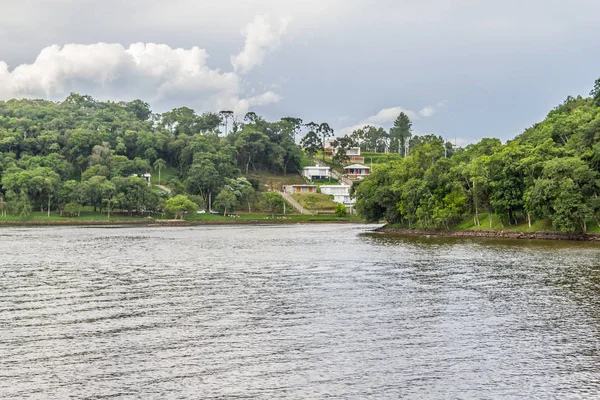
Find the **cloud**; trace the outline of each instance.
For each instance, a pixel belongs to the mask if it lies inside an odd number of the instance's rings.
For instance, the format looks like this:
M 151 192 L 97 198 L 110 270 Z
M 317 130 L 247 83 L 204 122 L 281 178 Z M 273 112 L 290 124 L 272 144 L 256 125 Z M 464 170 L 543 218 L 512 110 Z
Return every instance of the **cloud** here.
M 418 112 L 421 117 L 432 117 L 435 113 L 436 111 L 434 107 L 430 106 L 427 106 Z
M 421 118 L 426 118 L 431 117 L 436 113 L 436 108 L 432 106 L 426 106 L 417 113 L 417 112 L 398 106 L 396 107 L 386 108 L 381 110 L 376 114 L 362 120 L 357 124 L 340 129 L 339 134 L 341 135 L 350 134 L 355 130 L 363 127 L 369 125 L 377 127 L 382 127 L 386 128 L 391 126 L 400 113 L 404 113 L 412 120 L 417 120 Z
M 366 124 L 377 125 L 384 125 L 393 122 L 398 116 L 403 111 L 409 118 L 414 119 L 418 119 L 418 115 L 413 111 L 400 107 L 393 107 L 380 110 L 377 114 L 369 117 L 362 122 Z
M 211 68 L 207 65 L 208 51 L 195 46 L 189 49 L 175 48 L 163 44 L 145 43 L 134 43 L 127 48 L 117 43 L 97 43 L 88 45 L 74 44 L 48 46 L 41 51 L 33 63 L 19 65 L 11 71 L 6 62 L 0 61 L 0 99 L 41 97 L 60 100 L 73 91 L 82 92 L 100 98 L 127 100 L 138 98 L 169 108 L 186 104 L 206 110 L 230 109 L 242 114 L 252 107 L 278 102 L 282 97 L 270 91 L 247 98 L 243 95 L 241 77 L 236 73 Z
M 247 74 L 256 67 L 261 65 L 266 55 L 279 47 L 281 43 L 281 38 L 287 29 L 290 21 L 288 17 L 279 19 L 279 27 L 277 30 L 271 25 L 266 16 L 259 15 L 242 31 L 242 35 L 246 38 L 243 50 L 230 58 L 235 71 L 241 74 Z

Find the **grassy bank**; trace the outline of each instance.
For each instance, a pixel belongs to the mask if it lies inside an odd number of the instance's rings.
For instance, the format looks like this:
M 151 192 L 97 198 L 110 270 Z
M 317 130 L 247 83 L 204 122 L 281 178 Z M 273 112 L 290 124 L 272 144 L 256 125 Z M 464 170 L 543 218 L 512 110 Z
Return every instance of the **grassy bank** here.
M 414 235 L 423 236 L 430 235 L 471 238 L 490 238 L 560 240 L 591 241 L 600 241 L 600 228 L 595 221 L 588 221 L 586 232 L 565 233 L 554 230 L 550 221 L 544 220 L 539 220 L 533 221 L 531 228 L 523 216 L 519 219 L 519 223 L 510 225 L 503 225 L 500 219 L 493 217 L 491 226 L 487 214 L 479 214 L 480 225 L 476 225 L 472 218 L 465 220 L 449 229 L 437 229 L 415 225 L 409 226 L 406 224 L 388 224 L 376 231 L 386 233 L 392 233 L 406 235 Z
M 38 211 L 33 213 L 26 217 L 12 216 L 0 217 L 0 225 L 9 226 L 13 225 L 24 226 L 30 225 L 34 226 L 57 225 L 140 225 L 184 225 L 218 224 L 287 223 L 362 223 L 362 219 L 356 216 L 337 217 L 333 215 L 317 215 L 313 216 L 305 215 L 275 215 L 258 213 L 254 214 L 237 214 L 236 218 L 221 215 L 207 214 L 195 214 L 187 216 L 185 220 L 176 221 L 160 215 L 153 218 L 135 216 L 131 217 L 120 214 L 113 214 L 109 219 L 107 215 L 91 211 L 83 211 L 80 217 L 63 217 L 56 213 L 51 213 L 50 217 Z

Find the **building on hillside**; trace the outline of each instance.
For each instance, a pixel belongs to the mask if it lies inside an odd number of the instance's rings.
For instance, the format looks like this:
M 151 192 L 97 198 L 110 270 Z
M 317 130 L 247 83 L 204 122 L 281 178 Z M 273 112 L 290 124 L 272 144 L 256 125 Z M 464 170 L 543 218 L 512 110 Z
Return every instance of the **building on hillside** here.
M 312 181 L 315 179 L 319 180 L 324 179 L 329 179 L 331 175 L 330 171 L 330 167 L 322 166 L 311 166 L 303 168 L 302 175 Z
M 151 186 L 151 174 L 147 173 L 146 173 L 142 175 L 141 176 L 137 174 L 133 174 L 130 176 L 135 177 L 140 177 L 144 178 L 147 182 L 148 186 Z
M 149 187 L 151 184 L 151 175 L 150 173 L 146 173 L 141 176 L 147 181 Z
M 350 162 L 354 163 L 358 163 L 360 164 L 364 163 L 365 159 L 361 156 L 361 152 L 360 147 L 352 147 L 348 149 L 347 148 L 346 154 Z
M 346 150 L 346 154 L 350 162 L 355 163 L 364 163 L 364 157 L 361 156 L 361 151 L 360 147 L 351 147 Z M 333 139 L 327 139 L 324 143 L 324 151 L 326 156 L 333 157 L 337 152 L 339 148 L 333 147 Z
M 321 185 L 320 187 L 321 193 L 326 195 L 333 196 L 333 200 L 334 202 L 343 204 L 347 206 L 351 206 L 355 204 L 356 200 L 350 196 L 350 185 Z
M 353 164 L 346 167 L 344 167 L 344 173 L 351 179 L 362 179 L 366 176 L 370 175 L 370 168 L 364 165 L 360 164 Z
M 315 185 L 284 185 L 283 187 L 283 191 L 287 193 L 293 194 L 294 193 L 317 193 L 317 186 Z
M 324 147 L 323 145 L 325 155 L 331 157 L 334 155 L 336 150 L 333 144 L 334 139 L 326 139 L 324 142 Z

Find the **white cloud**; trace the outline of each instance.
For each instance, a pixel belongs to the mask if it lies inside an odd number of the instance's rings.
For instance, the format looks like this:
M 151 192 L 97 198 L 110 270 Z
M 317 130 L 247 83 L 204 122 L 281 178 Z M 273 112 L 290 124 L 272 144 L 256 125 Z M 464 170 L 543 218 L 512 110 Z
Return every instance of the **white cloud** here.
M 207 65 L 208 51 L 195 46 L 189 49 L 175 48 L 163 44 L 145 43 L 135 43 L 126 48 L 120 44 L 97 43 L 88 45 L 74 44 L 48 46 L 41 51 L 33 63 L 19 65 L 11 71 L 6 62 L 0 61 L 0 99 L 31 97 L 42 97 L 52 99 L 62 99 L 72 92 L 82 92 L 98 98 L 107 98 L 115 100 L 128 100 L 140 98 L 167 108 L 185 104 L 204 110 L 230 109 L 241 114 L 247 112 L 249 107 L 264 105 L 277 102 L 282 98 L 272 91 L 244 98 L 241 77 L 236 73 L 211 68 Z
M 275 29 L 264 15 L 259 15 L 242 31 L 242 35 L 246 38 L 243 50 L 230 58 L 235 71 L 243 74 L 247 74 L 254 68 L 261 65 L 267 53 L 274 51 L 280 46 L 282 36 L 286 31 L 290 21 L 289 17 L 279 19 L 279 28 Z
M 435 113 L 436 111 L 434 107 L 430 106 L 427 106 L 425 107 L 419 111 L 419 115 L 422 117 L 432 117 Z
M 436 112 L 436 108 L 432 106 L 426 106 L 417 113 L 417 112 L 398 106 L 396 107 L 386 108 L 381 110 L 376 114 L 362 120 L 357 124 L 340 129 L 339 135 L 351 134 L 355 130 L 370 125 L 376 127 L 382 127 L 386 128 L 390 127 L 401 112 L 405 113 L 411 120 L 417 120 L 421 117 L 426 118 L 433 116 Z
M 369 117 L 362 122 L 366 124 L 377 125 L 385 125 L 393 122 L 398 116 L 403 111 L 409 118 L 414 119 L 418 119 L 417 113 L 413 111 L 400 107 L 393 107 L 380 110 L 377 114 Z

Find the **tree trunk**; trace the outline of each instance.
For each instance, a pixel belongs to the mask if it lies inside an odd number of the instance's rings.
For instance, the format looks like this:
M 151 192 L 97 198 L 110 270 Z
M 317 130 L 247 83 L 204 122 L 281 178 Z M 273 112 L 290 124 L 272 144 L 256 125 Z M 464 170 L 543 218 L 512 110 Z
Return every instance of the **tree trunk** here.
M 251 214 L 251 207 L 250 200 L 248 200 L 248 206 L 249 214 Z
M 529 229 L 530 228 L 532 227 L 531 216 L 528 212 L 527 215 Z
M 50 216 L 50 211 L 51 201 L 51 197 L 48 197 L 48 214 L 47 212 L 48 219 Z

